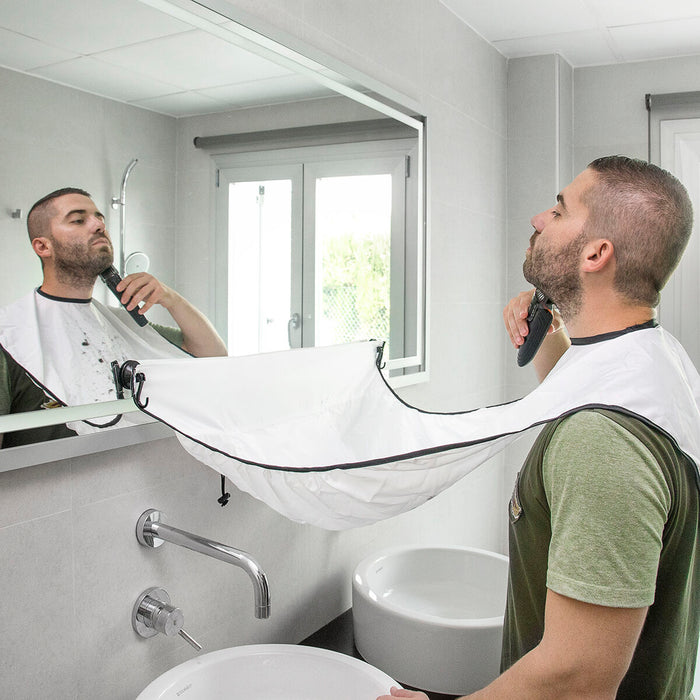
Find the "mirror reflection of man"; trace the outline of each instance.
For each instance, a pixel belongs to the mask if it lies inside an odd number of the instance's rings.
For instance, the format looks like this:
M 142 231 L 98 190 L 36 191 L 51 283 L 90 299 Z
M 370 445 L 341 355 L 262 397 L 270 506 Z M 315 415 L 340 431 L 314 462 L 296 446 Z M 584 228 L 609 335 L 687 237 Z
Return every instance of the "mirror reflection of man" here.
M 225 356 L 226 347 L 207 318 L 182 296 L 146 272 L 127 275 L 117 287 L 126 310 L 137 309 L 143 315 L 156 304 L 166 308 L 176 325 L 172 327 L 149 324 L 142 328 L 122 309 L 107 308 L 91 297 L 98 275 L 113 263 L 113 249 L 103 216 L 87 192 L 77 188 L 64 188 L 46 195 L 33 205 L 26 221 L 33 250 L 41 260 L 43 275 L 42 285 L 28 296 L 0 310 L 0 414 L 28 411 L 56 404 L 74 405 L 114 399 L 117 395 L 111 363 L 130 359 Z M 0 444 L 5 447 L 75 434 L 65 426 L 52 427 L 8 434 Z

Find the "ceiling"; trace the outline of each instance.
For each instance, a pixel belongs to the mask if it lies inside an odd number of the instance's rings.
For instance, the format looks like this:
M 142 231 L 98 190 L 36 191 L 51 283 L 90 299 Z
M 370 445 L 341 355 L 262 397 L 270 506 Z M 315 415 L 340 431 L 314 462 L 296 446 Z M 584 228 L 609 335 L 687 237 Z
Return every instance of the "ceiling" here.
M 314 81 L 230 42 L 238 36 L 226 30 L 234 25 L 215 13 L 197 7 L 192 21 L 206 21 L 218 36 L 136 0 L 0 0 L 0 65 L 99 95 L 174 116 L 208 113 L 265 104 L 271 104 L 328 95 L 330 91 Z
M 559 53 L 574 67 L 601 65 L 700 54 L 700 0 L 495 0 L 489 3 L 478 0 L 439 0 L 507 58 Z
M 229 42 L 231 22 L 199 7 L 195 19 L 208 21 L 218 32 L 218 36 L 136 0 L 2 0 L 0 19 L 0 65 L 93 93 L 173 116 L 184 116 L 319 97 L 331 93 L 319 83 Z M 700 53 L 700 0 L 494 0 L 439 0 L 508 58 L 559 52 L 573 67 L 609 64 Z

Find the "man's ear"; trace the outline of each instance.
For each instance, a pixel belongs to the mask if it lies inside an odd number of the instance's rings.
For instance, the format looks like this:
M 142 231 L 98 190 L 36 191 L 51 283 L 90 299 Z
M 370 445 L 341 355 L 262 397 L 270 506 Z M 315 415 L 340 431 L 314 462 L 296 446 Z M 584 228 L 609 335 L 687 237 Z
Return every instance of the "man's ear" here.
M 600 272 L 614 261 L 614 248 L 612 242 L 606 239 L 597 239 L 588 242 L 584 248 L 583 255 L 583 262 L 582 271 L 590 273 Z
M 48 238 L 39 236 L 31 240 L 31 244 L 34 251 L 42 260 L 52 256 L 52 247 L 51 240 Z

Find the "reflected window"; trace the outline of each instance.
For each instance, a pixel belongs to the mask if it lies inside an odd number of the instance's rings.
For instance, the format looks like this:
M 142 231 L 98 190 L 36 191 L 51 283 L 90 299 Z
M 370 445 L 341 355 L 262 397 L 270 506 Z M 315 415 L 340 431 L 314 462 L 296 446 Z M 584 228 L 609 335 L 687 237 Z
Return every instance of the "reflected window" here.
M 373 338 L 389 339 L 390 335 L 392 178 L 390 174 L 376 174 L 318 178 L 315 183 L 316 201 L 316 253 L 315 276 L 316 310 L 315 345 L 329 345 Z
M 267 153 L 231 155 L 218 171 L 217 202 L 217 249 L 227 255 L 225 295 L 217 288 L 217 299 L 226 298 L 226 334 L 230 354 L 239 355 L 374 339 L 387 340 L 386 357 L 403 357 L 413 344 L 406 336 L 416 328 L 405 320 L 412 305 L 407 291 L 416 286 L 416 276 L 406 273 L 407 260 L 415 259 L 415 230 L 406 235 L 411 203 L 410 161 L 412 144 L 367 144 L 307 149 L 298 149 L 299 160 L 281 165 Z
M 228 346 L 230 355 L 241 355 L 278 350 L 287 347 L 287 323 L 291 306 L 291 243 L 292 239 L 291 218 L 292 179 L 276 180 L 229 182 L 228 249 L 229 288 L 228 299 Z

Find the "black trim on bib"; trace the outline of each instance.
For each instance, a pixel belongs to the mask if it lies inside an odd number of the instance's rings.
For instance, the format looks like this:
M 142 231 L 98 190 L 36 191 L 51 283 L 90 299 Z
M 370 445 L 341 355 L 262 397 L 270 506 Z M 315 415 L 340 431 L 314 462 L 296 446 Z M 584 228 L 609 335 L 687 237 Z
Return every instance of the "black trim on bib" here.
M 39 288 L 34 291 L 41 296 L 47 299 L 54 301 L 66 303 L 70 303 L 89 304 L 92 302 L 92 298 L 86 299 L 81 299 L 60 297 L 49 294 L 45 292 Z
M 593 344 L 599 342 L 610 340 L 635 331 L 655 328 L 659 325 L 656 319 L 650 319 L 649 321 L 639 324 L 634 325 L 619 331 L 615 331 L 587 337 L 570 338 L 571 344 L 580 346 Z

